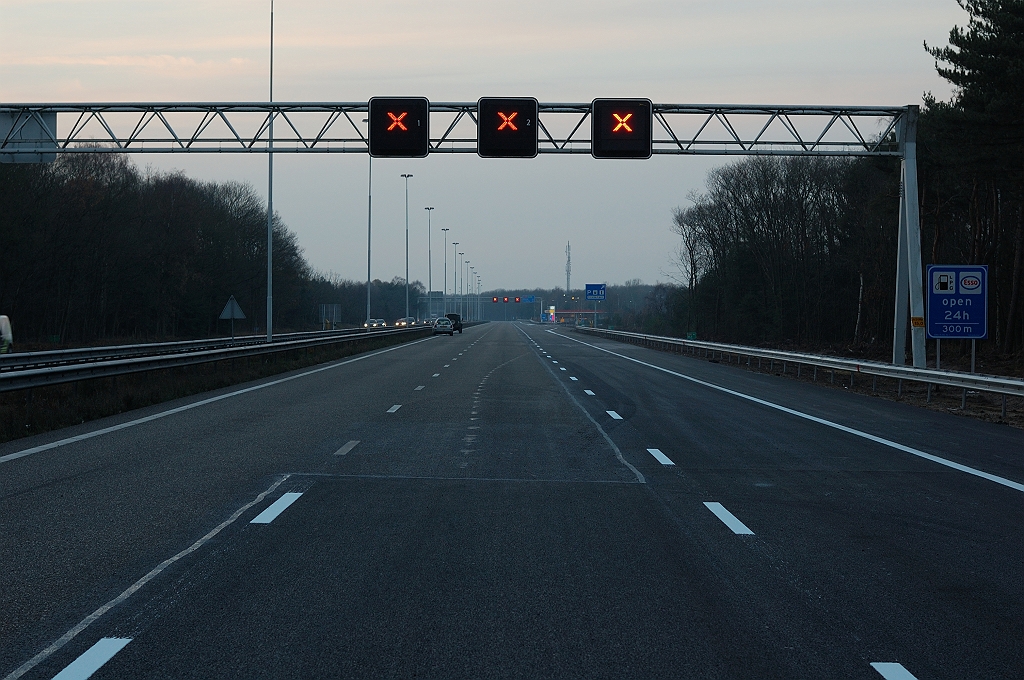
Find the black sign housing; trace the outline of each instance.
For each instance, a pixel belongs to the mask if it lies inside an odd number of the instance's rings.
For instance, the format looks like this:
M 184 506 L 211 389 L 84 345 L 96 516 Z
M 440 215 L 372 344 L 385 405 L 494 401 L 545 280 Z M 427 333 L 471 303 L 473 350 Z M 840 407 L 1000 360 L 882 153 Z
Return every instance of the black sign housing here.
M 652 140 L 653 106 L 650 99 L 595 99 L 592 103 L 591 115 L 592 123 L 592 156 L 596 158 L 625 158 L 646 159 L 652 156 Z
M 429 136 L 429 101 L 425 98 L 390 98 L 376 97 L 369 100 L 369 152 L 372 157 L 387 158 L 419 158 L 426 157 L 430 151 Z
M 479 156 L 487 158 L 532 158 L 538 155 L 538 101 L 533 98 L 482 98 L 478 100 L 477 123 L 477 150 Z

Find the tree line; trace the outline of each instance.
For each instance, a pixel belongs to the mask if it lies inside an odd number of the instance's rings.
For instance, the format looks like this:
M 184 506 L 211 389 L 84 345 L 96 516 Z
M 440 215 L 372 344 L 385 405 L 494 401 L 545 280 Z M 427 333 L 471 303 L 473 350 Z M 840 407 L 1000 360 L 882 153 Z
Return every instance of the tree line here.
M 240 332 L 266 329 L 266 204 L 250 185 L 196 181 L 179 173 L 159 174 L 140 170 L 123 154 L 63 154 L 47 165 L 0 164 L 0 312 L 11 317 L 17 347 L 26 344 L 84 344 L 114 341 L 204 337 L 228 333 L 228 324 L 217 319 L 229 296 L 234 295 L 248 319 L 235 325 Z M 274 328 L 279 330 L 320 328 L 320 304 L 339 304 L 343 323 L 362 324 L 366 307 L 366 284 L 315 271 L 306 261 L 295 235 L 276 214 L 273 225 Z M 373 315 L 391 319 L 404 315 L 405 281 L 397 278 L 389 282 L 375 281 L 372 287 Z M 412 285 L 417 296 L 423 289 L 418 282 Z
M 710 171 L 705 191 L 690 195 L 692 206 L 675 211 L 672 228 L 680 236 L 678 285 L 652 290 L 643 324 L 679 334 L 688 332 L 723 341 L 808 347 L 859 346 L 883 356 L 891 343 L 895 293 L 895 263 L 900 183 L 898 163 L 884 159 L 853 159 L 756 157 Z M 947 48 L 924 47 L 936 60 L 937 72 L 955 86 L 954 98 L 945 103 L 926 93 L 917 138 L 922 247 L 925 264 L 984 264 L 989 266 L 989 340 L 982 344 L 988 353 L 1024 355 L 1024 271 L 1024 6 L 1024 2 L 1005 0 L 958 0 L 969 16 L 968 26 L 952 28 Z

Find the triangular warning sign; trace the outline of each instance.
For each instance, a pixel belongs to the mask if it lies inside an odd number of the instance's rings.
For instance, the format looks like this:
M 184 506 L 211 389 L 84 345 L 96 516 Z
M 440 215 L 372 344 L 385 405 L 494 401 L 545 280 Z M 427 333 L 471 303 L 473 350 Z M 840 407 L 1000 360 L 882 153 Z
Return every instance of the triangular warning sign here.
M 229 299 L 220 315 L 219 319 L 245 319 L 245 316 L 233 295 Z

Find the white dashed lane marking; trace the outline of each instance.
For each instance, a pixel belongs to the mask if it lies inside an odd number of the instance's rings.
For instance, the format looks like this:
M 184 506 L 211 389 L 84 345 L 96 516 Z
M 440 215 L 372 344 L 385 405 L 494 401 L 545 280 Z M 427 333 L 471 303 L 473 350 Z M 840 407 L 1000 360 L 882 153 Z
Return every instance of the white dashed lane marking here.
M 253 519 L 250 523 L 261 524 L 269 524 L 300 497 L 303 494 L 299 492 L 289 492 L 285 494 Z
M 435 378 L 440 376 L 440 373 L 436 373 L 431 376 Z
M 662 464 L 666 466 L 674 466 L 674 462 L 670 459 L 657 448 L 648 448 L 647 451 L 653 456 Z
M 336 451 L 334 455 L 345 455 L 351 451 L 354 447 L 360 443 L 359 440 L 352 440 L 348 442 L 337 451 Z
M 561 372 L 562 371 L 566 371 L 567 370 L 563 367 L 560 367 Z
M 415 388 L 414 387 L 414 391 L 418 391 L 423 390 L 425 386 L 424 385 L 420 385 Z
M 570 376 L 570 380 L 573 381 L 578 381 L 578 379 L 579 378 Z
M 730 512 L 719 503 L 715 502 L 705 502 L 704 505 L 712 512 L 737 535 L 752 535 L 755 534 Z
M 605 411 L 612 419 L 617 420 L 621 420 L 623 419 L 621 415 L 619 415 L 616 411 L 612 410 Z
M 451 366 L 449 365 L 451 364 L 447 364 L 443 366 L 446 368 Z
M 590 396 L 595 396 L 595 392 L 591 391 L 593 390 L 586 389 L 585 388 L 584 393 Z
M 917 680 L 915 676 L 905 669 L 901 664 L 893 662 L 875 662 L 870 664 L 885 680 Z
M 394 405 L 388 409 L 387 413 L 394 413 L 398 411 L 401 407 L 402 405 L 400 404 L 396 404 Z
M 131 642 L 132 638 L 102 638 L 54 677 L 54 680 L 85 680 L 91 676 L 117 653 Z

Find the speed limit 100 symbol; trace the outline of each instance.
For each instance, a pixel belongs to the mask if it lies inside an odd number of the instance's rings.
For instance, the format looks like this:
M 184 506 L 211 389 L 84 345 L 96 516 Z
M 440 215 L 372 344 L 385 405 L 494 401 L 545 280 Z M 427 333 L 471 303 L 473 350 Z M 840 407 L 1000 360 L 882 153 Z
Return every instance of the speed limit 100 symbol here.
M 477 105 L 477 150 L 479 156 L 487 158 L 532 158 L 538 155 L 538 129 L 537 120 L 539 109 L 538 101 L 533 98 L 480 98 Z

